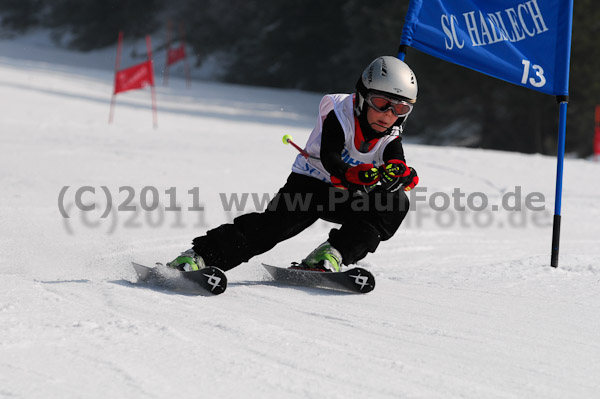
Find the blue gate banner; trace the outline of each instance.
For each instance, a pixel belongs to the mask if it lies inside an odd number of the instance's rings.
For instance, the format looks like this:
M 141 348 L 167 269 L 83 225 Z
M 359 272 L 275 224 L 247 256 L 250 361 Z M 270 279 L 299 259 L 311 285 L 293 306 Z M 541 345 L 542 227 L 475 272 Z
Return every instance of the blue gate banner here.
M 568 95 L 573 0 L 411 0 L 403 29 L 401 45 L 407 45 L 434 56 L 521 86 L 552 95 Z

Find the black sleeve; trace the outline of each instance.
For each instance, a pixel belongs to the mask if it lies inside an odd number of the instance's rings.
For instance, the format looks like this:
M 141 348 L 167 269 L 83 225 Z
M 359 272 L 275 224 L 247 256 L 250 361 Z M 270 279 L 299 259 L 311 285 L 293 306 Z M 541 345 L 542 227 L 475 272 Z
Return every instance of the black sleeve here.
M 405 161 L 401 138 L 399 137 L 389 143 L 386 147 L 383 154 L 383 161 L 387 163 L 389 160 L 396 159 L 400 160 Z
M 323 124 L 321 139 L 320 159 L 325 169 L 332 175 L 344 181 L 345 180 L 344 175 L 349 166 L 342 160 L 341 155 L 344 147 L 345 137 L 342 127 L 334 112 L 335 111 L 330 111 Z

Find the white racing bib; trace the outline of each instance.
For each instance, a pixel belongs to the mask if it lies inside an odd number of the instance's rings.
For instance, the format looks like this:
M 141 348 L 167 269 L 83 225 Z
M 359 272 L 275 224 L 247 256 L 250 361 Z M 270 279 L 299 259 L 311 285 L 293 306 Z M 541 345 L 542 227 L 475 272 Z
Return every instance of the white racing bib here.
M 398 136 L 387 135 L 379 139 L 375 145 L 367 152 L 361 152 L 356 148 L 354 143 L 356 131 L 356 125 L 353 107 L 353 95 L 347 94 L 330 94 L 324 96 L 319 105 L 319 117 L 304 149 L 311 156 L 307 159 L 299 153 L 292 167 L 292 172 L 313 177 L 328 183 L 331 181 L 331 176 L 322 165 L 320 158 L 321 140 L 324 121 L 329 113 L 333 110 L 344 131 L 345 141 L 341 157 L 343 161 L 351 166 L 367 163 L 371 163 L 378 167 L 383 164 L 383 153 L 387 145 Z

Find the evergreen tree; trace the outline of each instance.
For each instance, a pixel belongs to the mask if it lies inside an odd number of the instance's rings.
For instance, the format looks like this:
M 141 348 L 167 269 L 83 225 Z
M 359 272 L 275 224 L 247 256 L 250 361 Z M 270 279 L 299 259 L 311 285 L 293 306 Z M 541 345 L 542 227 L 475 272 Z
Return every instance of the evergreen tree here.
M 40 23 L 39 17 L 40 13 L 39 11 L 44 5 L 44 0 L 0 0 L 1 26 L 11 31 L 22 33 L 30 28 L 36 26 Z
M 210 56 L 218 56 L 221 73 L 217 77 L 235 83 L 293 88 L 323 92 L 352 92 L 362 68 L 378 55 L 396 55 L 408 3 L 395 0 L 332 0 L 325 2 L 314 0 L 171 0 L 167 3 L 163 0 L 0 0 L 0 16 L 3 29 L 19 33 L 36 26 L 50 27 L 55 37 L 75 49 L 88 50 L 113 45 L 118 31 L 122 29 L 129 38 L 142 37 L 163 27 L 168 17 L 186 23 L 186 40 L 193 48 L 199 65 Z M 553 97 L 510 84 L 409 49 L 406 60 L 418 76 L 419 99 L 408 126 L 410 136 L 432 144 L 450 144 L 526 152 L 555 153 L 557 133 L 557 105 Z M 577 0 L 574 5 L 574 15 L 566 151 L 585 156 L 592 152 L 594 106 L 600 102 L 600 80 L 596 76 L 600 70 L 600 8 L 591 0 Z M 154 46 L 161 47 L 159 39 Z
M 128 36 L 141 37 L 152 32 L 158 28 L 157 12 L 161 11 L 163 6 L 163 0 L 48 0 L 53 2 L 44 21 L 44 25 L 55 29 L 56 37 L 60 38 L 67 34 L 70 38 L 67 44 L 70 48 L 86 51 L 113 45 L 118 32 L 122 29 Z

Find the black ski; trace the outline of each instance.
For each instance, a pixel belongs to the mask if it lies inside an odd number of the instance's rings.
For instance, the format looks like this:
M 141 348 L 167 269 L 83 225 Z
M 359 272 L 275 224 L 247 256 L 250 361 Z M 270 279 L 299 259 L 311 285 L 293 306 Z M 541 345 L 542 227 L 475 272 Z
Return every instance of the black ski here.
M 212 294 L 218 295 L 226 291 L 227 285 L 227 278 L 223 271 L 214 267 L 208 267 L 195 271 L 191 271 L 187 272 L 169 269 L 163 266 L 151 267 L 132 262 L 133 267 L 141 281 L 155 282 L 165 286 L 171 286 L 176 285 L 172 276 L 181 276 L 188 280 L 195 282 L 198 286 Z
M 325 288 L 360 293 L 367 293 L 371 291 L 375 288 L 375 278 L 370 272 L 362 268 L 355 267 L 342 272 L 326 272 L 280 267 L 269 265 L 262 263 L 263 267 L 270 273 L 274 280 L 294 285 Z

